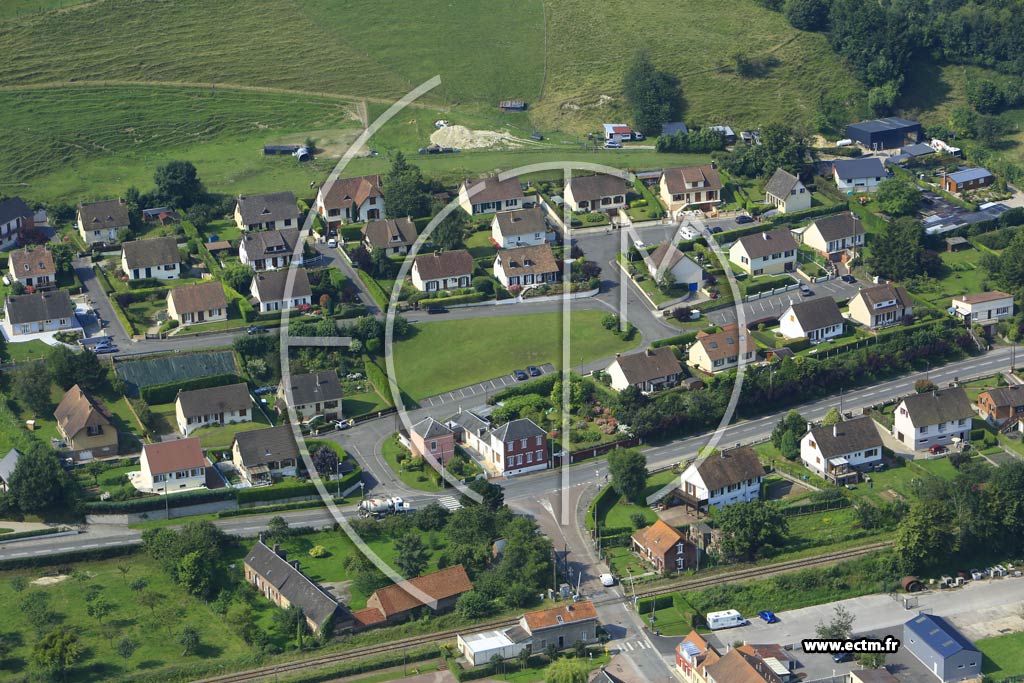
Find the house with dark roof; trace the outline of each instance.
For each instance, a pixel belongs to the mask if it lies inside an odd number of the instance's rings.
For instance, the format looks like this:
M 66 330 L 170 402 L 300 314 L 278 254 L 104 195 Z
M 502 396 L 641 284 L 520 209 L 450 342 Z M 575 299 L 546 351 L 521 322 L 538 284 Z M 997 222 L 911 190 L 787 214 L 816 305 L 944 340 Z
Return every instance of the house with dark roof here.
M 656 282 L 660 282 L 669 275 L 673 283 L 691 292 L 696 292 L 705 278 L 702 267 L 684 254 L 672 242 L 663 242 L 644 260 L 649 274 Z
M 355 223 L 380 219 L 385 213 L 385 200 L 379 175 L 368 175 L 353 178 L 337 179 L 320 186 L 314 204 L 314 209 L 326 223 L 329 228 L 336 228 L 344 223 Z
M 475 264 L 472 254 L 463 248 L 457 250 L 437 252 L 419 255 L 415 258 L 411 271 L 412 284 L 417 290 L 425 292 L 434 292 L 459 288 L 470 287 Z
M 546 243 L 547 225 L 542 211 L 538 206 L 516 211 L 504 211 L 496 213 L 491 223 L 491 241 L 500 249 L 506 249 L 527 246 L 536 246 Z
M 723 184 L 715 162 L 699 166 L 679 167 L 663 170 L 659 178 L 659 194 L 663 204 L 673 213 L 689 208 L 709 210 L 720 203 Z
M 118 432 L 113 424 L 111 414 L 102 401 L 91 395 L 76 384 L 65 393 L 54 412 L 57 430 L 69 451 L 69 455 L 78 461 L 118 455 Z
M 876 191 L 879 184 L 888 177 L 888 173 L 880 159 L 876 157 L 866 157 L 853 159 L 838 159 L 832 162 L 832 174 L 837 188 L 842 192 L 849 194 L 872 192 Z
M 243 231 L 272 230 L 299 227 L 301 213 L 298 208 L 294 193 L 287 191 L 281 192 L 253 195 L 241 195 L 236 199 L 234 218 L 237 227 Z
M 494 176 L 472 181 L 468 180 L 461 182 L 458 193 L 459 204 L 469 215 L 474 215 L 518 210 L 526 207 L 525 199 L 520 181 L 516 177 L 499 180 L 497 176 Z
M 910 120 L 897 117 L 888 117 L 880 119 L 866 121 L 850 124 L 846 127 L 846 138 L 856 141 L 869 150 L 897 149 L 906 145 L 919 142 L 923 136 L 923 129 L 920 123 Z
M 131 241 L 123 243 L 121 257 L 121 268 L 130 280 L 136 280 L 150 278 L 162 280 L 169 280 L 179 278 L 181 274 L 181 259 L 175 237 L 159 237 L 150 239 Z
M 226 297 L 223 284 L 218 280 L 200 283 L 172 288 L 167 295 L 168 314 L 171 319 L 176 320 L 182 325 L 191 325 L 228 320 Z
M 945 619 L 937 615 L 921 613 L 904 623 L 902 646 L 909 651 L 934 675 L 941 681 L 951 681 L 982 676 L 983 654 L 964 635 Z
M 431 417 L 427 417 L 413 425 L 409 435 L 410 449 L 414 455 L 423 458 L 436 469 L 440 470 L 440 465 L 448 463 L 455 454 L 455 439 L 453 430 L 445 424 Z
M 179 391 L 175 400 L 175 414 L 179 433 L 188 436 L 193 432 L 203 427 L 214 425 L 222 426 L 228 424 L 251 422 L 253 418 L 252 409 L 252 398 L 245 382 L 186 391 Z
M 905 288 L 891 284 L 883 284 L 862 289 L 850 300 L 848 311 L 849 318 L 872 330 L 902 323 L 913 315 L 913 302 Z
M 354 624 L 351 613 L 333 597 L 303 573 L 297 560 L 288 561 L 288 554 L 277 545 L 268 547 L 261 538 L 245 557 L 243 564 L 245 580 L 267 599 L 283 609 L 294 606 L 299 608 L 311 632 L 319 636 L 329 636 L 339 632 L 350 631 Z
M 564 190 L 564 200 L 574 212 L 613 212 L 627 206 L 626 197 L 629 191 L 629 186 L 623 177 L 603 174 L 597 174 L 589 176 L 575 176 L 570 179 Z
M 761 493 L 761 486 L 766 473 L 755 451 L 750 446 L 739 446 L 706 456 L 690 464 L 680 476 L 680 486 L 673 494 L 685 504 L 697 510 L 706 510 L 710 507 L 724 508 L 732 504 L 757 500 Z
M 80 329 L 75 313 L 75 308 L 66 290 L 56 290 L 52 291 L 8 296 L 4 305 L 5 318 L 3 322 L 4 329 L 9 338 L 38 333 Z
M 0 249 L 7 249 L 16 245 L 22 232 L 32 230 L 35 226 L 34 211 L 19 197 L 11 197 L 0 201 Z
M 9 275 L 12 281 L 18 281 L 27 288 L 30 287 L 36 290 L 49 289 L 56 285 L 56 268 L 52 253 L 49 248 L 42 246 L 32 248 L 27 247 L 9 252 Z
M 0 492 L 8 492 L 11 478 L 21 454 L 18 450 L 12 448 L 0 461 Z
M 273 312 L 296 308 L 305 305 L 311 305 L 312 301 L 311 287 L 306 270 L 302 268 L 294 268 L 260 272 L 255 274 L 250 285 L 250 293 L 259 312 Z M 286 287 L 290 273 L 295 273 L 291 288 Z
M 720 332 L 712 333 L 699 332 L 696 340 L 688 349 L 688 364 L 709 374 L 726 371 L 738 366 L 739 362 L 749 363 L 757 360 L 757 345 L 747 332 L 740 332 L 735 324 L 724 326 Z
M 662 124 L 661 135 L 664 136 L 668 136 L 675 135 L 679 133 L 688 134 L 689 130 L 685 123 L 680 121 L 681 122 L 668 122 Z
M 606 370 L 611 380 L 611 387 L 617 391 L 622 391 L 632 385 L 645 394 L 678 385 L 683 371 L 682 366 L 669 346 L 659 348 L 648 348 L 638 353 L 623 355 L 619 354 Z
M 239 245 L 239 259 L 244 265 L 248 265 L 257 271 L 287 268 L 291 263 L 299 235 L 299 230 L 295 228 L 267 231 L 251 232 L 244 235 Z
M 528 418 L 520 418 L 504 424 L 492 430 L 486 440 L 480 439 L 485 447 L 482 453 L 485 463 L 494 475 L 512 476 L 548 468 L 549 458 L 547 440 L 547 432 Z
M 555 257 L 550 245 L 546 243 L 534 246 L 526 246 L 513 249 L 498 249 L 493 266 L 494 275 L 505 288 L 518 287 L 525 288 L 559 281 L 561 270 L 560 263 Z
M 1024 417 L 1024 386 L 1018 385 L 1010 385 L 1005 387 L 992 388 L 981 392 L 978 397 L 976 407 L 981 418 L 996 426 L 1001 426 L 1012 420 L 1015 423 Z
M 820 298 L 792 303 L 779 317 L 779 330 L 786 339 L 807 338 L 813 345 L 842 335 L 845 328 L 845 321 L 835 300 L 830 297 Z
M 140 458 L 141 471 L 131 480 L 138 490 L 149 493 L 165 494 L 198 489 L 206 487 L 206 468 L 210 465 L 204 456 L 199 438 L 187 438 L 175 440 L 144 444 Z
M 811 208 L 811 194 L 797 176 L 790 173 L 780 167 L 773 174 L 765 186 L 765 203 L 774 207 L 781 213 L 790 213 Z
M 232 461 L 236 469 L 251 486 L 271 485 L 275 477 L 295 476 L 300 452 L 289 423 L 280 426 L 257 430 L 236 433 L 231 444 Z
M 456 443 L 463 445 L 476 452 L 482 454 L 486 453 L 489 447 L 489 435 L 491 428 L 491 421 L 482 415 L 470 410 L 463 410 L 460 405 L 459 412 L 445 420 L 444 424 L 452 430 Z
M 854 257 L 864 244 L 865 232 L 858 216 L 849 211 L 845 211 L 833 215 L 815 219 L 802 233 L 801 238 L 802 242 L 834 262 L 845 262 Z
M 655 571 L 665 574 L 682 571 L 696 564 L 696 547 L 685 539 L 682 533 L 659 518 L 654 524 L 640 529 L 631 535 L 631 549 L 646 562 L 652 565 Z
M 951 306 L 953 313 L 970 325 L 980 325 L 984 327 L 991 327 L 996 325 L 998 321 L 1013 315 L 1014 307 L 1014 300 L 1012 295 L 1001 291 L 991 291 L 962 295 L 952 299 Z
M 830 425 L 808 426 L 808 431 L 800 440 L 800 457 L 805 467 L 838 486 L 857 482 L 862 471 L 872 468 L 882 461 L 882 439 L 873 419 L 867 415 Z
M 342 387 L 336 370 L 299 374 L 293 374 L 280 383 L 277 394 L 277 404 L 279 412 L 283 411 L 287 405 L 294 407 L 299 419 L 305 421 L 321 415 L 327 420 L 337 420 L 342 418 Z
M 77 208 L 76 226 L 86 246 L 91 246 L 96 244 L 113 243 L 117 241 L 117 232 L 121 229 L 130 227 L 129 211 L 127 206 L 120 198 L 89 203 L 80 203 Z
M 744 236 L 733 243 L 729 250 L 729 260 L 751 276 L 776 275 L 795 270 L 797 245 L 790 231 L 784 227 Z
M 362 229 L 363 243 L 368 251 L 377 248 L 389 255 L 403 255 L 407 253 L 414 243 L 417 237 L 417 232 L 414 224 L 409 217 L 394 219 L 379 219 L 368 222 Z
M 935 446 L 949 446 L 955 438 L 958 444 L 966 444 L 970 439 L 970 431 L 974 414 L 971 404 L 963 387 L 957 386 L 908 396 L 899 403 L 894 412 L 893 436 L 912 450 L 925 450 Z
M 381 625 L 398 623 L 410 619 L 418 610 L 428 609 L 437 615 L 451 610 L 461 595 L 473 589 L 473 585 L 461 563 L 432 573 L 413 578 L 375 591 L 368 599 L 366 608 L 353 613 L 356 630 Z
M 963 168 L 955 172 L 947 174 L 942 177 L 942 188 L 946 191 L 954 194 L 971 192 L 993 184 L 996 178 L 987 168 Z

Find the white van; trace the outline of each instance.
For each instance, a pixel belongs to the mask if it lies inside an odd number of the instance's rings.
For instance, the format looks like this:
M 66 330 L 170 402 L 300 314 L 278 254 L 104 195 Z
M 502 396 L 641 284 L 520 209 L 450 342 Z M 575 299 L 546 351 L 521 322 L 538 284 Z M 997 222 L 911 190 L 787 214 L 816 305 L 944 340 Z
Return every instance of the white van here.
M 748 623 L 737 610 L 726 610 L 722 611 L 712 612 L 706 615 L 706 620 L 708 625 L 711 630 L 715 630 L 742 626 Z

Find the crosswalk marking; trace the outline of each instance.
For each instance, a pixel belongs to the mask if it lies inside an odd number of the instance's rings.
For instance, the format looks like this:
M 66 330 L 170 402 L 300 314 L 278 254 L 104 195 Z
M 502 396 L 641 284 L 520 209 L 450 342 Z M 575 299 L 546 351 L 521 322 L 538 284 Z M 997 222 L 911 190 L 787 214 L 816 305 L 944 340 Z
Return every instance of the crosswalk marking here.
M 453 496 L 443 496 L 438 499 L 439 504 L 450 512 L 453 512 L 462 508 L 461 503 Z

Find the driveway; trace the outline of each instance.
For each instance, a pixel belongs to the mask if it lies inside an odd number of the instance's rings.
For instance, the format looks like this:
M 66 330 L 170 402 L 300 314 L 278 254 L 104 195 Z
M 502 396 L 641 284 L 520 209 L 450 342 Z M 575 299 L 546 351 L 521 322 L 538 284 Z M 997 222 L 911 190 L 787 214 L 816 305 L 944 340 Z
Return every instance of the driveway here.
M 132 343 L 130 336 L 115 313 L 108 297 L 95 274 L 91 261 L 87 258 L 74 261 L 73 266 L 85 290 L 87 301 L 103 320 L 110 321 L 105 333 L 113 338 L 115 344 L 122 348 L 126 348 Z M 85 331 L 91 336 L 98 333 L 98 326 L 93 322 Z

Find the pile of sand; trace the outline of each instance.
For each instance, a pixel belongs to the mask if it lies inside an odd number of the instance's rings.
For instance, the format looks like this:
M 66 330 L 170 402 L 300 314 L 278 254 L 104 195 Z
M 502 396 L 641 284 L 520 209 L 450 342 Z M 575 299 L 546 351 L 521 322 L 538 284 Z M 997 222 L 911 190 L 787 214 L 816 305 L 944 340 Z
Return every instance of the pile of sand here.
M 449 125 L 435 131 L 430 138 L 431 143 L 444 147 L 449 147 L 461 149 L 476 149 L 500 146 L 515 147 L 521 146 L 524 141 L 508 133 L 486 130 L 473 130 L 460 125 Z
M 70 575 L 59 575 L 55 576 L 47 576 L 38 578 L 30 582 L 32 585 L 43 586 L 47 586 L 59 583 L 68 579 Z

